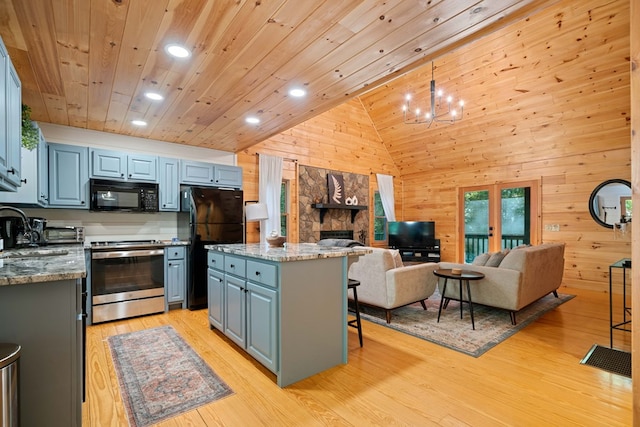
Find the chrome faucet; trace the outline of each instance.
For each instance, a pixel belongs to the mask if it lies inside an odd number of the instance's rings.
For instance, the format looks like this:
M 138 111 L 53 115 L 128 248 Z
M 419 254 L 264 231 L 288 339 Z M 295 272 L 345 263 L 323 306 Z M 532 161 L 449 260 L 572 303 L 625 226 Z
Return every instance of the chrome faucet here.
M 17 208 L 10 206 L 0 206 L 0 211 L 5 210 L 10 210 L 15 212 L 19 214 L 22 220 L 24 230 L 23 235 L 25 239 L 29 241 L 29 246 L 38 246 L 34 241 L 34 234 L 28 218 L 26 214 L 21 210 Z

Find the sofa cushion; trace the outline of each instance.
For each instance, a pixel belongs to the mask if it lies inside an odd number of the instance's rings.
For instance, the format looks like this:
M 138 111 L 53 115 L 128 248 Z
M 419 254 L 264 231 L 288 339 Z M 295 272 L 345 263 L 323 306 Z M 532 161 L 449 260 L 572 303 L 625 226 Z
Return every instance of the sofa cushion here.
M 403 267 L 404 266 L 402 258 L 400 253 L 399 250 L 390 250 L 392 249 L 388 250 L 391 252 L 393 257 L 395 268 Z
M 510 250 L 506 249 L 500 252 L 498 252 L 492 253 L 487 261 L 484 265 L 488 267 L 498 267 L 501 263 Z
M 477 255 L 472 262 L 472 265 L 484 266 L 489 259 L 491 255 L 492 254 L 487 253 L 483 253 L 478 255 Z

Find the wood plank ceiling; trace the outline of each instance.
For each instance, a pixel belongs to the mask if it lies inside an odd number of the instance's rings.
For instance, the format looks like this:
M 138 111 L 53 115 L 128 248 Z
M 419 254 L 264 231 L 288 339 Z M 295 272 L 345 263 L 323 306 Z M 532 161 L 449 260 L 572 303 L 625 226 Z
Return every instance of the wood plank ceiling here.
M 444 53 L 551 4 L 556 0 L 385 0 L 222 0 L 0 0 L 0 32 L 23 83 L 23 102 L 33 109 L 33 120 L 235 152 L 238 152 L 402 75 Z M 190 58 L 183 60 L 169 58 L 164 48 L 169 43 L 182 43 L 193 52 Z M 306 88 L 308 95 L 300 100 L 287 94 L 294 87 Z M 147 91 L 159 92 L 166 98 L 158 103 L 142 96 Z M 248 125 L 244 119 L 251 114 L 261 119 L 260 125 Z M 149 123 L 144 127 L 135 127 L 130 122 L 137 118 Z

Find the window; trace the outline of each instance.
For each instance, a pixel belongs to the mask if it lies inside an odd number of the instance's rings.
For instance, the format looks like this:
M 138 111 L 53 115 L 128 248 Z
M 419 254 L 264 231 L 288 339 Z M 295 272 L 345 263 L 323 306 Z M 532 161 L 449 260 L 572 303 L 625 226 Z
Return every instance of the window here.
M 288 187 L 289 189 L 288 181 L 282 181 L 281 188 L 280 208 L 281 216 L 281 236 L 287 236 L 288 211 Z
M 380 194 L 377 190 L 374 194 L 374 241 L 385 241 L 387 238 L 386 234 L 387 224 L 387 220 L 384 211 L 380 195 Z

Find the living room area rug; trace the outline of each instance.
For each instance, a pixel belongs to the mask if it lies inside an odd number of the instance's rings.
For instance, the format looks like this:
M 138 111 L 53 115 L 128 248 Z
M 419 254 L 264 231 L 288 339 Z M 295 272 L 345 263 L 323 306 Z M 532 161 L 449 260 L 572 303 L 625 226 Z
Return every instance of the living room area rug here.
M 163 326 L 109 337 L 108 341 L 122 396 L 129 422 L 132 427 L 141 427 L 148 426 L 232 394 L 232 390 L 194 351 L 171 326 Z
M 435 293 L 425 301 L 428 310 L 424 310 L 420 303 L 416 303 L 393 310 L 390 324 L 385 323 L 385 310 L 360 304 L 361 317 L 364 319 L 474 357 L 480 356 L 498 344 L 533 322 L 549 311 L 572 299 L 575 295 L 558 294 L 558 299 L 551 293 L 516 313 L 516 325 L 511 324 L 510 316 L 507 310 L 494 308 L 478 304 L 473 304 L 475 325 L 475 330 L 472 329 L 468 303 L 464 303 L 463 310 L 463 318 L 460 320 L 460 309 L 459 302 L 450 299 L 447 309 L 443 308 L 439 324 L 437 320 L 438 311 L 440 300 L 440 295 L 437 288 Z

